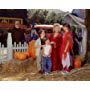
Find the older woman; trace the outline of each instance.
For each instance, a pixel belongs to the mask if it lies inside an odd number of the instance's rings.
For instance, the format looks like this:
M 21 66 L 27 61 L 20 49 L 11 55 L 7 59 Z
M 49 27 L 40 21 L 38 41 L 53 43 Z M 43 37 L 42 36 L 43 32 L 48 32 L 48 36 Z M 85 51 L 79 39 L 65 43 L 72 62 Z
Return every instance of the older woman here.
M 61 51 L 62 39 L 62 35 L 60 33 L 61 27 L 60 29 L 60 24 L 57 23 L 53 25 L 53 33 L 51 35 L 50 39 L 52 46 L 52 51 L 51 55 L 52 61 L 52 71 L 58 71 L 62 69 L 61 55 Z

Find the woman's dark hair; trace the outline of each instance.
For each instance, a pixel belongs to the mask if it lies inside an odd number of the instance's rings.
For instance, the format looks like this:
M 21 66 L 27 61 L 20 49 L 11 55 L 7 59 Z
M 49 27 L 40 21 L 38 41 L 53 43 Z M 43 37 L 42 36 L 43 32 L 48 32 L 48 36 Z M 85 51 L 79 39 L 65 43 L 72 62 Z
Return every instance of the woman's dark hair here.
M 38 32 L 39 37 L 40 35 L 43 31 L 46 32 L 42 29 L 40 29 Z
M 63 27 L 67 27 L 70 32 L 71 30 L 71 26 L 69 24 L 65 23 L 64 25 L 63 23 Z

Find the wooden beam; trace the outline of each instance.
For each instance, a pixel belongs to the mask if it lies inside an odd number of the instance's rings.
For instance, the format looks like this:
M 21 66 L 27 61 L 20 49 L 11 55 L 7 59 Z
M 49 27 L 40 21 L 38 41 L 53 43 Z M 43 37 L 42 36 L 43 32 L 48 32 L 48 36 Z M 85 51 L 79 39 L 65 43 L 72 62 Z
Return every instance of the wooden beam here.
M 88 33 L 87 40 L 87 58 L 89 63 L 90 61 L 90 9 L 86 9 L 86 16 L 85 23 L 88 31 L 87 35 Z

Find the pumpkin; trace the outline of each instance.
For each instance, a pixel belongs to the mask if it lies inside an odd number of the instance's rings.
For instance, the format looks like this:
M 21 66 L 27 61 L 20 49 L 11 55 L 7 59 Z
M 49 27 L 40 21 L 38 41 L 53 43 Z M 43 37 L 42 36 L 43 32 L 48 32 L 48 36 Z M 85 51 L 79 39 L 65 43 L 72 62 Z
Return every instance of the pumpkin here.
M 24 52 L 15 52 L 14 54 L 14 58 L 18 60 L 24 60 L 28 57 L 27 56 Z
M 83 56 L 78 56 L 83 64 L 84 61 L 85 60 Z
M 23 53 L 20 53 L 18 59 L 20 60 L 24 60 L 28 57 Z
M 14 54 L 14 58 L 17 59 L 18 59 L 20 52 L 15 52 Z
M 27 57 L 28 59 L 30 57 L 29 52 L 24 52 L 24 53 Z
M 74 60 L 74 67 L 76 68 L 80 68 L 82 63 L 80 59 L 80 57 L 76 57 Z
M 36 57 L 36 52 L 35 41 L 37 40 L 33 40 L 29 43 L 28 50 L 29 54 L 34 60 Z

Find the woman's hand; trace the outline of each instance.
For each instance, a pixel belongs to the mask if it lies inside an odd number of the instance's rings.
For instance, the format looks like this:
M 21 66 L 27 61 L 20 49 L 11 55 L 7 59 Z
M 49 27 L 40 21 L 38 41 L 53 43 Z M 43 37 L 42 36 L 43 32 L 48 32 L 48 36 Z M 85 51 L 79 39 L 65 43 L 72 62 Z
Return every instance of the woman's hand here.
M 42 46 L 42 48 L 46 46 L 44 45 L 39 45 L 35 47 L 37 48 L 41 48 Z
M 57 44 L 55 42 L 51 42 L 51 44 Z
M 51 42 L 51 43 L 54 47 L 55 49 L 56 47 L 56 43 L 55 42 Z
M 39 45 L 37 46 L 35 47 L 37 48 L 41 48 L 43 46 Z

